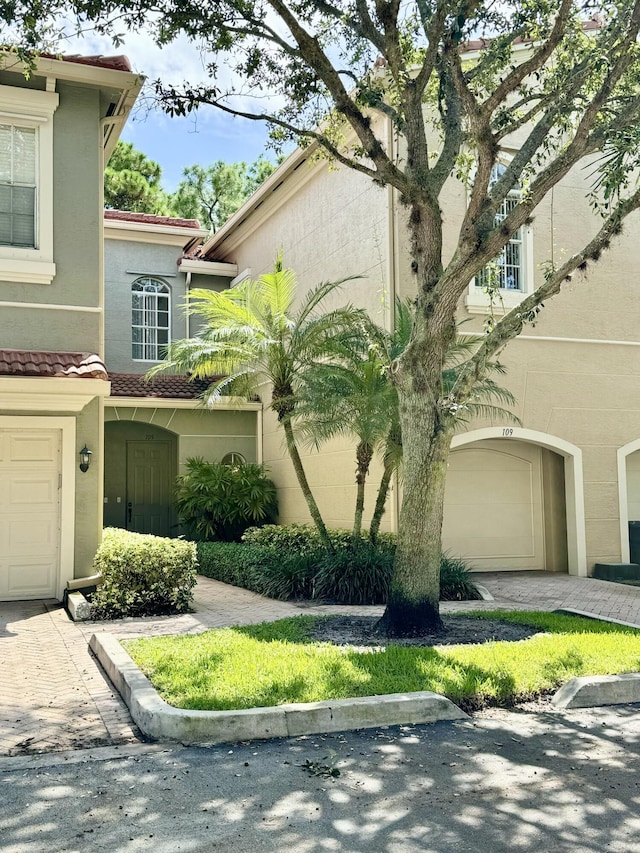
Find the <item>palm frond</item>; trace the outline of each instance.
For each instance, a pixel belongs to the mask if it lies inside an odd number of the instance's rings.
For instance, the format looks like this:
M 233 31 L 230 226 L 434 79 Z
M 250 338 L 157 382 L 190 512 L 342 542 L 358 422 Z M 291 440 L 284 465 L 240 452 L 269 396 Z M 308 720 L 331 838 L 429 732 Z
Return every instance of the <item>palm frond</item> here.
M 363 276 L 350 276 L 339 280 L 330 282 L 323 282 L 318 285 L 307 293 L 298 312 L 293 318 L 295 326 L 304 326 L 320 305 L 331 293 L 338 289 L 347 282 L 360 279 Z

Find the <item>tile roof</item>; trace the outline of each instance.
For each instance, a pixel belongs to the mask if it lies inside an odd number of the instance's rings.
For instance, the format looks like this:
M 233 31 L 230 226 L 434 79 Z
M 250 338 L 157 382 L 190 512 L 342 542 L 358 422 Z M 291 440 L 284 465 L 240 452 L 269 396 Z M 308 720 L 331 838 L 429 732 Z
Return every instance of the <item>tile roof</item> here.
M 156 376 L 151 381 L 146 381 L 144 375 L 135 374 L 110 373 L 111 397 L 135 397 L 179 399 L 197 399 L 207 390 L 213 378 L 208 380 L 198 379 L 191 379 L 187 376 L 169 375 Z
M 107 220 L 113 220 L 156 225 L 163 225 L 196 229 L 200 229 L 200 222 L 196 219 L 190 219 L 149 214 L 134 212 L 106 209 L 103 216 Z
M 38 55 L 45 58 L 59 60 L 76 64 L 86 65 L 131 73 L 133 69 L 127 56 L 123 55 L 103 56 L 105 55 L 65 55 L 46 53 L 39 53 Z
M 106 368 L 101 359 L 95 354 L 84 352 L 57 352 L 5 349 L 0 349 L 0 376 L 29 377 L 27 376 L 44 377 L 92 378 L 108 380 Z

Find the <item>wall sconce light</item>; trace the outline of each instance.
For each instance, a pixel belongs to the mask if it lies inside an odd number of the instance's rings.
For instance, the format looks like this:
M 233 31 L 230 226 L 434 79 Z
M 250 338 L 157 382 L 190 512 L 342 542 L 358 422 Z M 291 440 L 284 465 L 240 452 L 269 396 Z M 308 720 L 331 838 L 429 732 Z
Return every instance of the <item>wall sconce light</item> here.
M 89 469 L 92 453 L 85 444 L 79 453 L 80 459 L 80 463 L 79 468 L 84 474 Z

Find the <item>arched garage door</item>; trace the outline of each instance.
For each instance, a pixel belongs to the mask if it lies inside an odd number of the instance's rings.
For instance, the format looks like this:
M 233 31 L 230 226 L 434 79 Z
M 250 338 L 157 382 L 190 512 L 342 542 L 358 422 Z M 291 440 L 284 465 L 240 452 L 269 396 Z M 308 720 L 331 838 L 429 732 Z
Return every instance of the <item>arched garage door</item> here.
M 443 532 L 443 547 L 456 555 L 464 556 L 477 568 L 487 570 L 537 570 L 567 571 L 566 503 L 564 485 L 564 462 L 558 454 L 532 443 L 511 440 L 489 439 L 464 446 L 451 452 L 447 478 Z

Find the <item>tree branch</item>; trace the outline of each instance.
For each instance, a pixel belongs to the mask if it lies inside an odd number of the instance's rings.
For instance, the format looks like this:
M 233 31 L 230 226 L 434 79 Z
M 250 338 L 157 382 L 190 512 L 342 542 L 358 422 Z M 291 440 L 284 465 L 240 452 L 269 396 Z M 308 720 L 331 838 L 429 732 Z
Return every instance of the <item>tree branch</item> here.
M 541 68 L 564 38 L 566 26 L 570 17 L 574 5 L 572 0 L 562 0 L 554 24 L 547 40 L 534 55 L 524 62 L 516 65 L 494 90 L 481 107 L 492 115 L 498 106 L 504 102 L 513 91 L 530 75 Z
M 381 178 L 395 186 L 405 188 L 407 183 L 403 174 L 389 158 L 381 142 L 371 129 L 369 120 L 354 102 L 345 88 L 339 75 L 316 38 L 307 32 L 283 0 L 267 0 L 272 9 L 278 14 L 288 28 L 300 49 L 300 54 L 305 62 L 318 76 L 327 88 L 333 99 L 336 108 L 344 117 L 352 127 L 359 139 L 366 156 L 374 162 L 377 170 L 377 179 Z M 336 150 L 334 145 L 333 149 L 327 148 L 333 155 Z M 308 132 L 303 135 L 309 136 Z
M 549 275 L 544 283 L 494 326 L 493 330 L 487 334 L 478 350 L 470 360 L 468 368 L 462 372 L 463 380 L 458 387 L 458 392 L 463 394 L 468 392 L 479 378 L 486 376 L 485 368 L 488 360 L 497 354 L 506 344 L 520 333 L 523 327 L 536 314 L 536 309 L 547 299 L 559 292 L 564 281 L 569 280 L 574 271 L 585 266 L 589 260 L 597 261 L 603 251 L 610 247 L 611 239 L 621 232 L 624 219 L 631 213 L 640 208 L 640 188 L 629 197 L 621 201 L 613 212 L 603 223 L 596 235 L 578 252 L 571 257 L 560 267 Z

